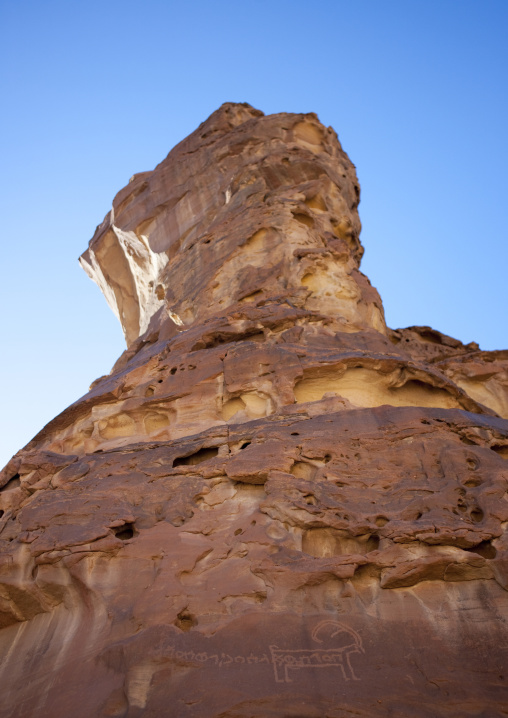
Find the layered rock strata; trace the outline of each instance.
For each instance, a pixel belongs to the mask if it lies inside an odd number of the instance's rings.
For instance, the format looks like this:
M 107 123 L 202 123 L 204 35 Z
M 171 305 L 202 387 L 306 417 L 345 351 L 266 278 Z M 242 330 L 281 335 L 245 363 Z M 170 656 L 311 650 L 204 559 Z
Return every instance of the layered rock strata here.
M 393 331 L 386 326 L 380 297 L 360 270 L 359 186 L 354 169 L 332 129 L 323 127 L 314 114 L 265 116 L 248 105 L 225 104 L 172 151 L 155 170 L 135 175 L 117 197 L 80 260 L 122 322 L 128 347 L 109 375 L 96 380 L 88 393 L 51 422 L 9 462 L 0 475 L 0 632 L 2 717 L 171 716 L 201 718 L 390 716 L 506 716 L 508 580 L 508 352 L 484 352 L 423 326 Z

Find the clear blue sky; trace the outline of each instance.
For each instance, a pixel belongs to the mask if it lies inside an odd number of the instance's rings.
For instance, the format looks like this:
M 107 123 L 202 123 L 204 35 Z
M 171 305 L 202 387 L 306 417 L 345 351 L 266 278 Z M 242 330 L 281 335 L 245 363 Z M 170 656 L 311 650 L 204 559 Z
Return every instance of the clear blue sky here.
M 362 190 L 360 210 L 366 252 L 362 268 L 381 292 L 390 327 L 428 324 L 465 342 L 478 341 L 483 349 L 508 348 L 507 309 L 507 148 L 508 2 L 504 0 L 258 0 L 251 2 L 140 0 L 0 0 L 1 99 L 0 134 L 2 165 L 0 194 L 2 226 L 0 466 L 63 408 L 87 391 L 89 382 L 108 371 L 124 347 L 120 327 L 99 291 L 80 268 L 76 260 L 109 208 L 112 198 L 133 173 L 153 168 L 182 139 L 224 101 L 247 101 L 267 113 L 312 111 L 337 130 L 343 146 L 357 167 Z

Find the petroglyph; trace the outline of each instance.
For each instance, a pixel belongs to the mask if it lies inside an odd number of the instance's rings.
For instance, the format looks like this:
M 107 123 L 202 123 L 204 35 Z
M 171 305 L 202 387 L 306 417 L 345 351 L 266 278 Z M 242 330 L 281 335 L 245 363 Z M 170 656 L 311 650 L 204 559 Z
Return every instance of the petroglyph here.
M 255 654 L 251 652 L 247 655 L 240 654 L 232 655 L 223 652 L 217 653 L 209 653 L 206 651 L 198 651 L 188 650 L 190 651 L 176 650 L 172 647 L 169 652 L 169 656 L 182 661 L 196 662 L 204 664 L 209 663 L 219 668 L 230 667 L 241 664 L 249 665 L 270 664 L 271 661 L 266 653 L 260 654 Z
M 296 649 L 282 649 L 274 645 L 270 645 L 270 649 L 274 671 L 275 681 L 279 683 L 290 683 L 294 681 L 290 675 L 291 671 L 316 668 L 339 668 L 345 681 L 354 680 L 361 680 L 355 674 L 349 657 L 355 653 L 365 653 L 362 642 L 357 632 L 341 623 L 327 620 L 319 623 L 312 632 L 312 638 L 315 643 L 328 645 L 333 642 L 342 645 L 326 648 Z
M 309 648 L 281 648 L 276 645 L 270 645 L 267 652 L 254 652 L 244 653 L 198 650 L 182 650 L 171 646 L 167 651 L 167 658 L 220 669 L 252 666 L 272 665 L 275 683 L 293 683 L 292 671 L 319 668 L 338 668 L 344 681 L 357 681 L 361 680 L 355 673 L 351 660 L 352 654 L 365 654 L 361 637 L 358 632 L 342 623 L 331 620 L 323 620 L 314 627 L 311 634 L 311 640 L 316 646 Z

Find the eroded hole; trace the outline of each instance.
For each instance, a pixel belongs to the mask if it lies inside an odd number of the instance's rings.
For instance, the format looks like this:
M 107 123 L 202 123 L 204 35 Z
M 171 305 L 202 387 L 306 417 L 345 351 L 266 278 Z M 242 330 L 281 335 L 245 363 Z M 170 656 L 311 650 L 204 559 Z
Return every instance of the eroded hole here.
M 174 526 L 177 527 L 180 527 L 185 524 L 186 520 L 187 519 L 183 516 L 180 515 L 175 517 L 169 522 Z
M 134 537 L 134 525 L 127 523 L 123 525 L 114 529 L 114 533 L 117 538 L 123 541 L 128 541 Z
M 476 459 L 472 458 L 467 458 L 466 462 L 468 469 L 472 471 L 477 469 L 479 464 L 479 463 Z
M 250 441 L 246 441 L 240 445 L 239 449 L 242 450 L 246 448 L 251 445 L 251 443 Z
M 235 530 L 234 535 L 237 536 L 241 534 L 243 533 L 241 532 L 243 532 L 241 528 L 239 528 Z
M 496 548 L 492 545 L 490 541 L 486 540 L 481 542 L 477 546 L 466 549 L 467 551 L 478 554 L 486 559 L 492 559 L 496 557 L 497 553 Z
M 316 497 L 315 496 L 311 494 L 308 494 L 303 497 L 303 498 L 306 504 L 311 505 L 316 505 L 317 503 Z
M 258 332 L 248 335 L 245 336 L 246 340 L 255 342 L 260 343 L 264 342 L 265 340 L 265 334 L 262 332 Z
M 153 396 L 154 394 L 154 387 L 148 387 L 145 393 L 145 397 Z
M 170 421 L 169 417 L 163 412 L 152 411 L 148 413 L 144 418 L 145 431 L 149 434 L 154 433 L 160 431 L 164 429 L 169 425 Z
M 20 477 L 19 473 L 16 473 L 1 489 L 0 487 L 0 492 L 9 491 L 16 488 L 20 487 L 21 484 Z
M 233 417 L 237 412 L 243 411 L 246 409 L 246 405 L 244 401 L 239 397 L 235 397 L 230 399 L 223 404 L 222 411 L 223 420 L 227 421 Z
M 218 454 L 218 448 L 204 448 L 190 455 L 176 458 L 173 462 L 173 468 L 179 466 L 188 465 L 196 465 L 216 457 Z
M 379 537 L 375 535 L 350 536 L 342 532 L 337 532 L 332 529 L 326 528 L 313 528 L 305 531 L 302 537 L 302 551 L 313 556 L 323 558 L 342 555 L 361 554 L 363 555 L 377 549 L 379 545 Z
M 325 202 L 321 196 L 318 194 L 306 200 L 306 204 L 309 208 L 314 209 L 321 211 L 327 211 L 327 207 Z
M 472 520 L 476 523 L 480 523 L 483 519 L 484 518 L 484 514 L 483 510 L 478 507 L 475 508 L 470 511 L 470 516 Z
M 172 375 L 176 374 L 177 370 L 177 367 L 173 367 L 173 369 L 172 367 L 169 373 Z
M 480 479 L 476 477 L 474 477 L 464 482 L 464 486 L 471 488 L 477 487 L 481 485 L 482 485 L 483 481 Z
M 386 525 L 389 521 L 389 519 L 387 517 L 383 516 L 378 516 L 377 518 L 376 516 L 375 522 L 378 527 L 382 527 Z
M 181 611 L 177 616 L 174 625 L 184 632 L 188 631 L 198 624 L 197 618 L 187 611 Z
M 254 302 L 257 299 L 263 294 L 262 290 L 255 290 L 255 291 L 251 293 L 246 295 L 239 300 L 242 303 Z
M 508 458 L 508 445 L 494 445 L 490 447 L 493 451 L 504 458 Z
M 257 252 L 265 247 L 265 242 L 268 232 L 266 228 L 261 228 L 252 235 L 246 242 L 244 246 L 248 252 Z
M 380 541 L 380 537 L 376 535 L 372 535 L 368 540 L 367 545 L 367 550 L 369 551 L 373 551 L 378 550 Z
M 311 464 L 304 462 L 295 462 L 291 468 L 290 473 L 297 478 L 309 480 L 313 479 L 315 475 L 317 470 L 315 466 Z
M 443 389 L 437 388 L 418 380 L 409 380 L 403 386 L 389 387 L 387 378 L 377 371 L 367 367 L 357 366 L 344 369 L 337 367 L 330 367 L 326 369 L 313 369 L 306 371 L 303 378 L 295 383 L 294 394 L 297 403 L 301 403 L 318 401 L 331 394 L 337 394 L 359 407 L 372 407 L 387 404 L 394 406 L 409 406 L 451 408 L 458 406 L 456 399 Z M 305 276 L 300 281 L 312 291 L 313 281 L 310 274 Z
M 310 228 L 314 227 L 314 220 L 309 216 L 305 214 L 301 213 L 292 213 L 295 220 L 296 220 L 300 223 Z
M 352 242 L 354 231 L 351 221 L 348 217 L 342 217 L 338 219 L 336 218 L 331 218 L 330 220 L 334 234 L 339 238 L 345 241 L 350 247 Z
M 302 141 L 307 144 L 318 146 L 320 146 L 323 139 L 322 130 L 311 122 L 305 121 L 306 120 L 296 123 L 293 129 L 295 138 Z

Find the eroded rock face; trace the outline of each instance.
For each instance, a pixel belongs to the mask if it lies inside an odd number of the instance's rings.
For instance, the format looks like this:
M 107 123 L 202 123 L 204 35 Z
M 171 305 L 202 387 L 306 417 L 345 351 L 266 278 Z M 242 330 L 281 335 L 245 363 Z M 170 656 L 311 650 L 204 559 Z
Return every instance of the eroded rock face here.
M 508 588 L 508 352 L 484 352 L 423 326 L 394 331 L 386 327 L 380 298 L 360 270 L 359 189 L 355 172 L 331 128 L 324 128 L 314 115 L 264 115 L 246 104 L 222 106 L 153 171 L 134 176 L 96 232 L 81 260 L 121 319 L 128 347 L 109 375 L 96 381 L 89 393 L 48 424 L 2 471 L 0 485 L 2 716 L 67 718 L 161 716 L 208 717 L 489 716 L 505 715 Z

